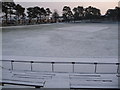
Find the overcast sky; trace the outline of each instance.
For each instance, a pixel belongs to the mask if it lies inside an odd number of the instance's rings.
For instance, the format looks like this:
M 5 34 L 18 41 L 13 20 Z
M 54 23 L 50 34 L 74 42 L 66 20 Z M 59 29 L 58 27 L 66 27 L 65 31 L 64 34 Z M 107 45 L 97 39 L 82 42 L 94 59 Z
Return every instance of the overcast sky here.
M 102 14 L 106 14 L 104 13 L 110 8 L 116 8 L 114 7 L 118 6 L 118 1 L 120 0 L 14 0 L 16 4 L 20 4 L 24 7 L 26 8 L 31 7 L 37 6 L 46 8 L 50 8 L 52 12 L 54 9 L 57 9 L 60 15 L 62 13 L 62 9 L 65 5 L 70 6 L 73 10 L 73 7 L 81 6 L 85 7 L 92 6 L 97 8 L 100 9 Z M 67 2 L 68 1 L 70 2 Z

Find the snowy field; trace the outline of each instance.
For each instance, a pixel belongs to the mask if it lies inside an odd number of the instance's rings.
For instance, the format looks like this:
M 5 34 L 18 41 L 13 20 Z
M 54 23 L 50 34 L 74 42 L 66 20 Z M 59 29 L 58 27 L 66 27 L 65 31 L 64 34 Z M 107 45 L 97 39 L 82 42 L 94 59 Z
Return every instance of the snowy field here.
M 118 62 L 118 24 L 114 23 L 74 23 L 70 24 L 72 23 L 66 24 L 63 23 L 59 24 L 47 24 L 37 25 L 25 26 L 21 26 L 3 27 L 2 36 L 2 55 L 3 59 L 27 60 L 48 61 L 55 61 L 55 62 L 59 61 L 75 62 L 73 61 L 84 62 L 102 62 L 106 63 L 107 62 L 111 63 L 114 62 L 114 63 Z M 84 80 L 84 77 L 77 77 L 80 75 L 74 75 L 77 73 L 69 74 L 71 73 L 73 69 L 73 65 L 71 64 L 61 64 L 57 63 L 59 64 L 54 64 L 54 71 L 57 72 L 71 72 L 69 73 L 55 73 L 55 76 L 51 79 L 46 79 L 46 82 L 44 87 L 55 88 L 60 88 L 64 86 L 66 88 L 74 87 L 75 88 L 88 87 L 94 87 L 94 88 L 98 85 L 102 87 L 110 88 L 117 88 L 118 86 L 118 77 L 116 77 L 117 67 L 118 69 L 117 65 L 97 65 L 97 71 L 95 72 L 99 73 L 101 77 L 96 79 L 90 78 Z M 95 69 L 95 65 L 84 64 L 84 65 L 80 64 L 82 65 L 74 65 L 74 72 L 90 74 L 94 74 Z M 48 63 L 40 64 L 42 63 L 33 63 L 32 66 L 32 70 L 35 71 L 41 71 L 45 73 L 46 72 L 50 73 L 52 70 L 52 65 Z M 31 64 L 29 63 L 22 63 L 14 62 L 14 66 L 13 69 L 18 70 L 30 70 L 31 68 Z M 7 63 L 3 63 L 3 67 L 12 69 L 11 68 L 11 63 L 5 62 Z M 12 87 L 8 85 L 4 87 Z M 6 70 L 2 71 L 6 73 Z M 106 74 L 101 74 L 102 73 L 108 73 Z M 76 81 L 76 77 L 77 79 L 79 81 Z M 34 75 L 38 75 L 40 74 L 36 74 Z M 106 82 L 103 81 L 108 81 Z M 14 87 L 13 85 L 12 88 Z
M 117 62 L 117 59 L 114 59 L 118 57 L 118 24 L 116 23 L 90 23 L 76 23 L 68 24 L 62 23 L 60 24 L 45 24 L 41 25 L 21 26 L 15 26 L 3 28 L 2 35 L 2 52 L 3 58 L 14 59 L 36 59 L 41 60 L 39 59 L 50 60 L 59 60 L 59 61 L 63 60 L 64 61 L 66 57 L 67 59 L 67 61 L 73 61 L 73 59 L 78 61 L 82 60 L 80 58 L 90 58 L 88 59 L 92 61 L 97 60 L 92 58 L 96 58 L 105 62 L 105 60 L 108 62 Z M 109 58 L 109 60 L 107 59 L 101 59 L 104 58 Z M 86 59 L 84 59 L 85 62 Z

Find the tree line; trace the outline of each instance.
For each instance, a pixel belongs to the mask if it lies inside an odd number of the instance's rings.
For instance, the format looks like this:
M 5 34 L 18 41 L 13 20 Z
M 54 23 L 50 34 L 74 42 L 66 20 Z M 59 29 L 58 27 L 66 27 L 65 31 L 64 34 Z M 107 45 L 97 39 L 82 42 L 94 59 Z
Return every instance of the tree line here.
M 96 20 L 111 20 L 115 21 L 120 20 L 119 15 L 120 17 L 120 7 L 115 7 L 115 9 L 108 9 L 105 15 L 101 15 L 101 13 L 100 9 L 99 9 L 95 7 L 90 6 L 86 8 L 85 8 L 82 6 L 75 7 L 72 9 L 68 6 L 64 6 L 62 12 L 63 10 L 62 16 L 59 15 L 57 11 L 58 10 L 51 11 L 50 8 L 46 8 L 37 6 L 33 7 L 29 7 L 26 9 L 19 4 L 15 4 L 14 2 L 2 2 L 2 12 L 5 14 L 2 16 L 3 24 L 6 25 L 17 24 L 15 25 L 24 24 L 36 24 L 47 23 L 64 22 L 73 22 L 85 20 L 95 21 Z M 27 10 L 27 14 L 26 15 L 25 10 Z
M 88 19 L 90 20 L 95 19 L 100 19 L 101 15 L 100 9 L 98 9 L 94 7 L 90 6 L 86 8 L 85 8 L 81 6 L 75 7 L 71 10 L 72 9 L 68 6 L 64 6 L 63 11 L 63 17 L 65 21 L 69 22 L 73 20 L 75 21 L 80 20 L 81 20 L 85 19 L 83 20 Z

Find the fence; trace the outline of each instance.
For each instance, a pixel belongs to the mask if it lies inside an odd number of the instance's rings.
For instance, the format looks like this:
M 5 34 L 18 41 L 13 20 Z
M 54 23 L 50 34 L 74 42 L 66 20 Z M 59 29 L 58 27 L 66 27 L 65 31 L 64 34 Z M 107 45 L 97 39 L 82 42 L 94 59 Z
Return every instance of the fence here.
M 2 63 L 6 62 L 10 64 L 10 69 L 12 70 L 16 70 L 15 66 L 16 67 L 19 67 L 19 69 L 25 66 L 29 66 L 26 68 L 29 68 L 30 71 L 36 71 L 36 69 L 39 69 L 41 71 L 59 72 L 72 72 L 77 73 L 75 72 L 82 73 L 96 73 L 94 74 L 103 73 L 103 74 L 110 73 L 108 74 L 116 73 L 120 73 L 120 63 L 107 63 L 91 62 L 51 62 L 35 61 L 30 61 L 14 60 L 0 60 Z M 4 64 L 3 67 L 4 69 Z M 48 70 L 45 69 L 47 68 Z M 26 69 L 25 67 L 24 69 Z

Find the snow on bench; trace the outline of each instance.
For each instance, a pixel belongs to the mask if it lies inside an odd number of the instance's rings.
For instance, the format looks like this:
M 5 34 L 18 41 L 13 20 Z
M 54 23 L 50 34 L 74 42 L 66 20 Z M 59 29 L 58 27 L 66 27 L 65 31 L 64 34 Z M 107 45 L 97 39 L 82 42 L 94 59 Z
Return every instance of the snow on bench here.
M 4 62 L 11 62 L 11 69 L 9 69 L 2 67 L 3 71 L 3 78 L 2 76 L 3 81 L 0 82 L 2 84 L 22 85 L 25 86 L 43 87 L 48 88 L 55 86 L 57 86 L 53 88 L 62 87 L 67 87 L 75 89 L 88 88 L 118 88 L 118 77 L 120 76 L 117 76 L 119 69 L 119 67 L 120 63 L 104 63 L 86 62 L 49 62 L 25 61 L 8 61 L 10 60 Z M 76 65 L 79 66 L 83 65 L 81 64 L 86 65 L 93 65 L 93 72 L 89 73 L 86 73 L 87 71 L 85 73 L 81 73 L 79 70 L 80 68 L 76 67 Z M 40 63 L 43 65 L 47 63 L 48 64 L 51 66 L 50 69 L 50 71 L 44 71 L 44 68 L 38 68 L 39 70 L 43 69 L 43 71 L 38 71 L 34 70 L 34 64 L 37 64 L 35 63 Z M 18 62 L 25 64 L 23 63 L 28 63 L 29 69 L 30 70 L 18 70 L 14 67 L 16 63 L 14 62 L 20 63 Z M 64 64 L 62 68 L 65 68 L 65 67 L 67 64 L 71 66 L 70 71 L 72 72 L 64 72 L 64 70 L 58 70 L 61 69 L 60 67 L 58 69 L 57 64 L 58 66 Z M 115 67 L 112 71 L 114 71 L 115 72 L 112 72 L 111 71 L 112 66 L 109 71 L 111 72 L 108 72 L 103 72 L 103 71 L 105 67 L 102 66 L 105 65 L 114 65 Z M 21 64 L 19 68 L 23 67 L 21 66 Z M 76 72 L 76 68 L 78 69 Z M 108 66 L 107 69 L 109 69 Z M 103 68 L 99 68 L 102 67 L 103 67 Z M 27 68 L 22 68 L 25 69 Z M 87 68 L 89 68 L 88 66 Z M 101 69 L 101 71 L 99 70 Z M 106 69 L 104 70 L 106 71 Z M 115 71 L 114 70 L 115 68 Z
M 78 89 L 81 88 L 79 89 L 85 88 L 83 89 L 87 88 L 85 89 L 90 88 L 88 89 L 93 88 L 91 89 L 96 88 L 118 88 L 118 80 L 116 79 L 118 79 L 115 74 L 99 74 L 93 75 L 95 74 L 91 75 L 93 74 L 85 74 L 87 75 L 83 74 L 76 74 L 78 75 L 71 74 L 73 75 L 69 75 L 70 81 L 70 88 L 74 89 Z
M 16 73 L 18 72 L 14 73 L 16 72 L 8 72 L 6 71 L 2 73 L 2 81 L 0 81 L 0 82 L 2 85 L 6 84 L 15 85 L 30 86 L 37 88 L 43 87 L 46 81 L 45 79 L 47 78 L 47 79 L 52 77 L 49 75 L 48 76 L 46 75 L 47 76 L 41 75 L 36 75 L 38 76 L 34 75 L 29 75 L 31 74 L 28 75 L 24 73 L 23 75 L 22 71 L 20 74 L 20 72 Z
M 4 79 L 0 82 L 4 87 L 4 84 L 17 85 L 27 86 L 31 86 L 37 88 L 43 87 L 45 82 L 44 81 L 38 82 L 34 82 L 30 81 L 32 82 L 28 81 L 25 81 L 21 80 L 23 81 L 19 80 L 8 79 Z

